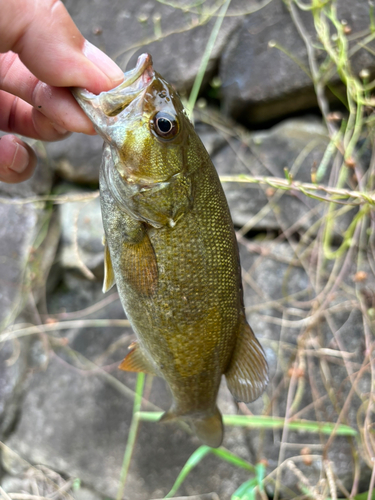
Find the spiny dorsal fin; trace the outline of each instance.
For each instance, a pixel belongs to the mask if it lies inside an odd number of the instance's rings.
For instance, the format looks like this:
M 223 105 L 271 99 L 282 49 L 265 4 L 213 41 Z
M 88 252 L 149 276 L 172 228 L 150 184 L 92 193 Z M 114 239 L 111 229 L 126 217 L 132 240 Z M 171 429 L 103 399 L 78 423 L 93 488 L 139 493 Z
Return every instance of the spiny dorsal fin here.
M 237 401 L 248 403 L 258 398 L 264 390 L 268 382 L 268 367 L 264 352 L 261 346 L 250 327 L 245 321 L 241 328 L 228 370 L 225 374 L 229 390 Z
M 104 274 L 103 289 L 102 287 L 103 293 L 105 293 L 111 289 L 115 284 L 116 283 L 111 260 L 108 245 L 104 238 Z
M 133 342 L 129 347 L 130 351 L 124 359 L 119 366 L 120 370 L 135 372 L 142 372 L 150 374 L 155 375 L 155 370 L 148 358 L 144 355 L 138 343 L 139 342 Z

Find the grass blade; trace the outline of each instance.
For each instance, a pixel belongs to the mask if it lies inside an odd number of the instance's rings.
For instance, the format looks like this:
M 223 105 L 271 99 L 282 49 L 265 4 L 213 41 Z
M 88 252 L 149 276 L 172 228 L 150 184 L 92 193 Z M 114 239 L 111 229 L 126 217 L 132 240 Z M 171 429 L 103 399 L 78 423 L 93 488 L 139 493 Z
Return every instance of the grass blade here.
M 258 469 L 251 464 L 234 454 L 225 449 L 220 448 L 218 449 L 211 449 L 211 452 L 231 464 L 248 470 L 254 472 Z
M 263 480 L 265 473 L 265 466 L 259 462 L 254 468 L 256 472 L 256 477 L 247 481 L 240 486 L 231 497 L 231 500 L 256 500 L 256 490 L 257 486 L 262 492 L 263 488 Z
M 220 11 L 206 46 L 199 69 L 196 77 L 190 94 L 188 103 L 187 108 L 188 115 L 192 117 L 192 112 L 200 89 L 209 60 L 212 50 L 214 46 L 220 29 L 231 0 L 227 0 L 223 5 Z
M 182 469 L 169 493 L 165 497 L 165 499 L 170 498 L 174 495 L 187 476 L 191 471 L 204 457 L 208 452 L 212 451 L 211 447 L 205 446 L 200 446 L 190 457 Z
M 135 443 L 139 422 L 139 412 L 141 405 L 144 383 L 145 377 L 145 373 L 138 373 L 137 378 L 134 402 L 133 411 L 133 415 L 129 431 L 128 439 L 124 455 L 120 478 L 120 482 L 116 498 L 116 500 L 122 500 L 124 492 L 126 480 Z
M 286 423 L 283 417 L 258 416 L 254 415 L 250 416 L 244 415 L 223 415 L 223 421 L 225 425 L 242 426 L 240 427 L 267 429 L 280 429 L 285 426 L 294 431 L 315 433 L 322 434 L 331 434 L 335 427 L 336 423 L 326 422 L 318 422 L 306 420 L 292 420 Z M 341 424 L 335 430 L 335 435 L 348 436 L 357 436 L 357 432 L 353 427 Z M 161 412 L 145 412 L 141 411 L 139 414 L 139 420 L 155 422 L 158 421 L 163 413 Z

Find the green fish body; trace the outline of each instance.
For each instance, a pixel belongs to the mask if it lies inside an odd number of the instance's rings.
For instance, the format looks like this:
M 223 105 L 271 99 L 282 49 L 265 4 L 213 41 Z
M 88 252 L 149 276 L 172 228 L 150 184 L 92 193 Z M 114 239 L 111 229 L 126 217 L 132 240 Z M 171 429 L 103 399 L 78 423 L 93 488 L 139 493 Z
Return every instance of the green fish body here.
M 173 395 L 173 406 L 161 419 L 182 418 L 190 424 L 203 443 L 213 447 L 220 446 L 223 438 L 222 417 L 215 404 L 222 374 L 226 376 L 228 386 L 235 400 L 249 402 L 260 396 L 268 382 L 268 369 L 263 351 L 246 320 L 244 309 L 238 248 L 229 210 L 218 176 L 210 158 L 187 116 L 178 96 L 171 86 L 153 70 L 151 56 L 144 54 L 139 58 L 135 69 L 126 73 L 124 82 L 115 89 L 96 96 L 82 89 L 73 90 L 75 97 L 105 141 L 100 177 L 100 195 L 105 238 L 105 267 L 104 292 L 116 284 L 125 311 L 136 334 L 137 340 L 120 366 L 123 370 L 140 371 L 164 377 Z

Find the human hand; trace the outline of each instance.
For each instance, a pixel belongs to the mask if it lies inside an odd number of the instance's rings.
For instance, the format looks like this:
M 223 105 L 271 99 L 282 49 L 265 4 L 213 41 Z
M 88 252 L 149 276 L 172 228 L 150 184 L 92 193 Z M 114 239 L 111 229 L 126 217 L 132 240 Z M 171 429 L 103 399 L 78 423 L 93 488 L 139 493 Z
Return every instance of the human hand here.
M 60 0 L 0 0 L 0 130 L 11 132 L 40 140 L 53 141 L 62 139 L 71 131 L 91 134 L 95 133 L 91 123 L 78 106 L 67 87 L 83 87 L 96 94 L 113 88 L 123 80 L 123 72 L 108 56 L 84 39 Z M 36 155 L 30 147 L 14 135 L 0 136 L 0 180 L 9 183 L 21 182 L 29 178 L 32 174 L 36 165 Z

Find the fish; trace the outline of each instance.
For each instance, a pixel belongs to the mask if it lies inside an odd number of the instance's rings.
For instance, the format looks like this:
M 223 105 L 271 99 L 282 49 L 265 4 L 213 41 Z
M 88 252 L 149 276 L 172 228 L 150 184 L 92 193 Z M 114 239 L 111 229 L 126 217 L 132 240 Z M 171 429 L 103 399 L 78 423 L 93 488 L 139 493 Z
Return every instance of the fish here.
M 137 338 L 119 368 L 127 371 L 147 373 L 164 378 L 172 394 L 173 406 L 161 417 L 162 422 L 179 418 L 188 423 L 202 443 L 215 448 L 222 444 L 224 431 L 222 416 L 216 403 L 221 378 L 224 374 L 228 387 L 236 401 L 251 402 L 261 395 L 268 383 L 268 366 L 264 352 L 246 319 L 238 247 L 230 212 L 217 172 L 178 95 L 171 85 L 154 70 L 151 55 L 141 54 L 134 69 L 124 73 L 124 81 L 114 89 L 95 95 L 84 89 L 72 89 L 73 95 L 104 141 L 102 163 L 100 169 L 100 200 L 105 237 L 104 258 L 104 293 L 116 284 L 122 305 Z

